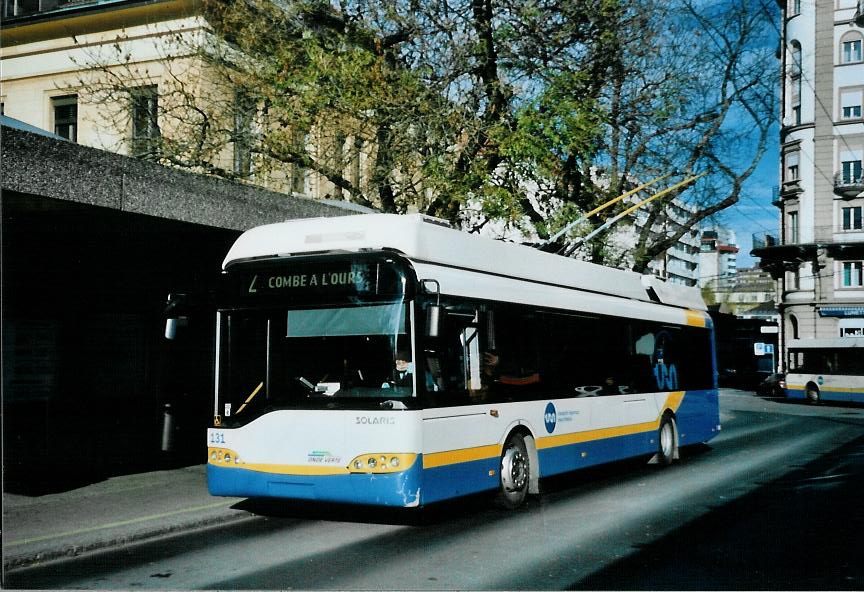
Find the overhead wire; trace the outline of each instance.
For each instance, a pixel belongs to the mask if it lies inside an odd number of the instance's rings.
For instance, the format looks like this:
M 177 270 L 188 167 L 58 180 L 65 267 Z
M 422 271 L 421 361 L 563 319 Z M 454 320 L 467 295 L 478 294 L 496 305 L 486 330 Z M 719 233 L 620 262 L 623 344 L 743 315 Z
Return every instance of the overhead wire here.
M 820 95 L 816 90 L 813 82 L 805 74 L 804 68 L 799 63 L 800 71 L 800 77 L 807 85 L 813 93 L 814 98 L 830 121 L 834 124 L 834 118 L 825 105 Z M 785 37 L 777 24 L 765 5 L 765 0 L 759 0 L 760 8 L 767 17 L 771 25 L 778 34 L 781 43 Z M 853 150 L 842 133 L 832 137 L 839 138 L 849 151 Z M 829 178 L 821 170 L 819 171 L 828 181 L 833 183 L 833 176 Z M 833 55 L 833 41 L 832 43 L 832 57 Z

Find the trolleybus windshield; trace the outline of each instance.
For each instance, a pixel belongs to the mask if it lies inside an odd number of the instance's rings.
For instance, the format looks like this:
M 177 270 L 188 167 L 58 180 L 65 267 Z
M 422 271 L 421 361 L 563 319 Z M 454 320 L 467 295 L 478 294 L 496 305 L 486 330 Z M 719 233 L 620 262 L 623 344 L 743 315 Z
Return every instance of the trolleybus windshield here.
M 217 416 L 225 427 L 243 425 L 264 413 L 281 409 L 360 408 L 402 408 L 414 400 L 413 356 L 411 340 L 410 306 L 404 300 L 406 282 L 404 268 L 392 259 L 371 260 L 332 260 L 261 266 L 250 265 L 230 270 L 228 275 L 234 290 L 232 306 L 219 312 L 219 348 Z

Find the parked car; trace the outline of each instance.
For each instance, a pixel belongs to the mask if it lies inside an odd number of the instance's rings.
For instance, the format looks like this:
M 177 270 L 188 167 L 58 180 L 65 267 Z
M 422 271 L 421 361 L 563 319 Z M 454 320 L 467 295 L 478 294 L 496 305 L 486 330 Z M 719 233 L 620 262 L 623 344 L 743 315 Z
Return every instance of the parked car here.
M 772 373 L 759 383 L 757 389 L 757 393 L 762 396 L 769 397 L 785 397 L 785 390 L 786 386 L 785 379 L 785 374 L 779 373 Z

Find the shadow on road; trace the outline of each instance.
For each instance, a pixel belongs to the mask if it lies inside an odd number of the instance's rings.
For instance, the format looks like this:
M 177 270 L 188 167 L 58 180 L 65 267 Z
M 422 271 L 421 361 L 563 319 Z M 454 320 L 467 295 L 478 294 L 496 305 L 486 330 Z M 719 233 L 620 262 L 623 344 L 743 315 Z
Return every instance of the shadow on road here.
M 483 493 L 471 496 L 455 501 L 448 501 L 421 508 L 384 508 L 375 506 L 352 505 L 306 500 L 263 499 L 247 499 L 233 505 L 232 509 L 240 510 L 265 518 L 305 520 L 319 520 L 367 524 L 381 524 L 405 526 L 417 526 L 432 525 L 470 515 L 474 515 L 489 508 L 492 495 Z
M 861 510 L 861 494 L 864 489 L 864 438 L 860 438 L 832 453 L 802 467 L 779 480 L 769 483 L 752 493 L 715 509 L 708 514 L 656 541 L 642 547 L 634 554 L 574 583 L 570 589 L 621 590 L 629 589 L 674 590 L 712 589 L 769 590 L 864 589 L 864 548 L 861 544 L 861 534 L 864 530 L 864 514 Z

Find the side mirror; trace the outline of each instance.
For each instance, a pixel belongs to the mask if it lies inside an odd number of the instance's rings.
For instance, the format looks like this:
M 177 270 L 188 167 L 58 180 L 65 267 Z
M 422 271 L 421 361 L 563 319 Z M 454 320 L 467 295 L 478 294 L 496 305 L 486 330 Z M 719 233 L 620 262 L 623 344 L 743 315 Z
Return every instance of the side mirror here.
M 436 304 L 427 304 L 426 313 L 425 336 L 431 338 L 436 338 L 440 336 L 441 327 L 446 311 L 444 307 L 440 305 L 440 285 L 438 281 L 433 279 L 424 279 L 420 281 L 423 290 L 427 293 L 436 295 Z
M 429 304 L 426 310 L 426 336 L 432 338 L 436 338 L 440 336 L 441 325 L 446 312 L 445 308 L 443 306 L 436 304 Z
M 175 318 L 166 319 L 165 331 L 164 335 L 166 339 L 171 340 L 177 339 L 176 338 L 177 327 L 179 323 L 179 319 Z
M 186 302 L 187 298 L 185 294 L 169 294 L 167 303 L 163 313 L 166 319 L 164 336 L 168 340 L 173 340 L 177 339 L 177 331 L 179 327 L 183 327 L 188 325 L 188 318 L 181 312 Z

